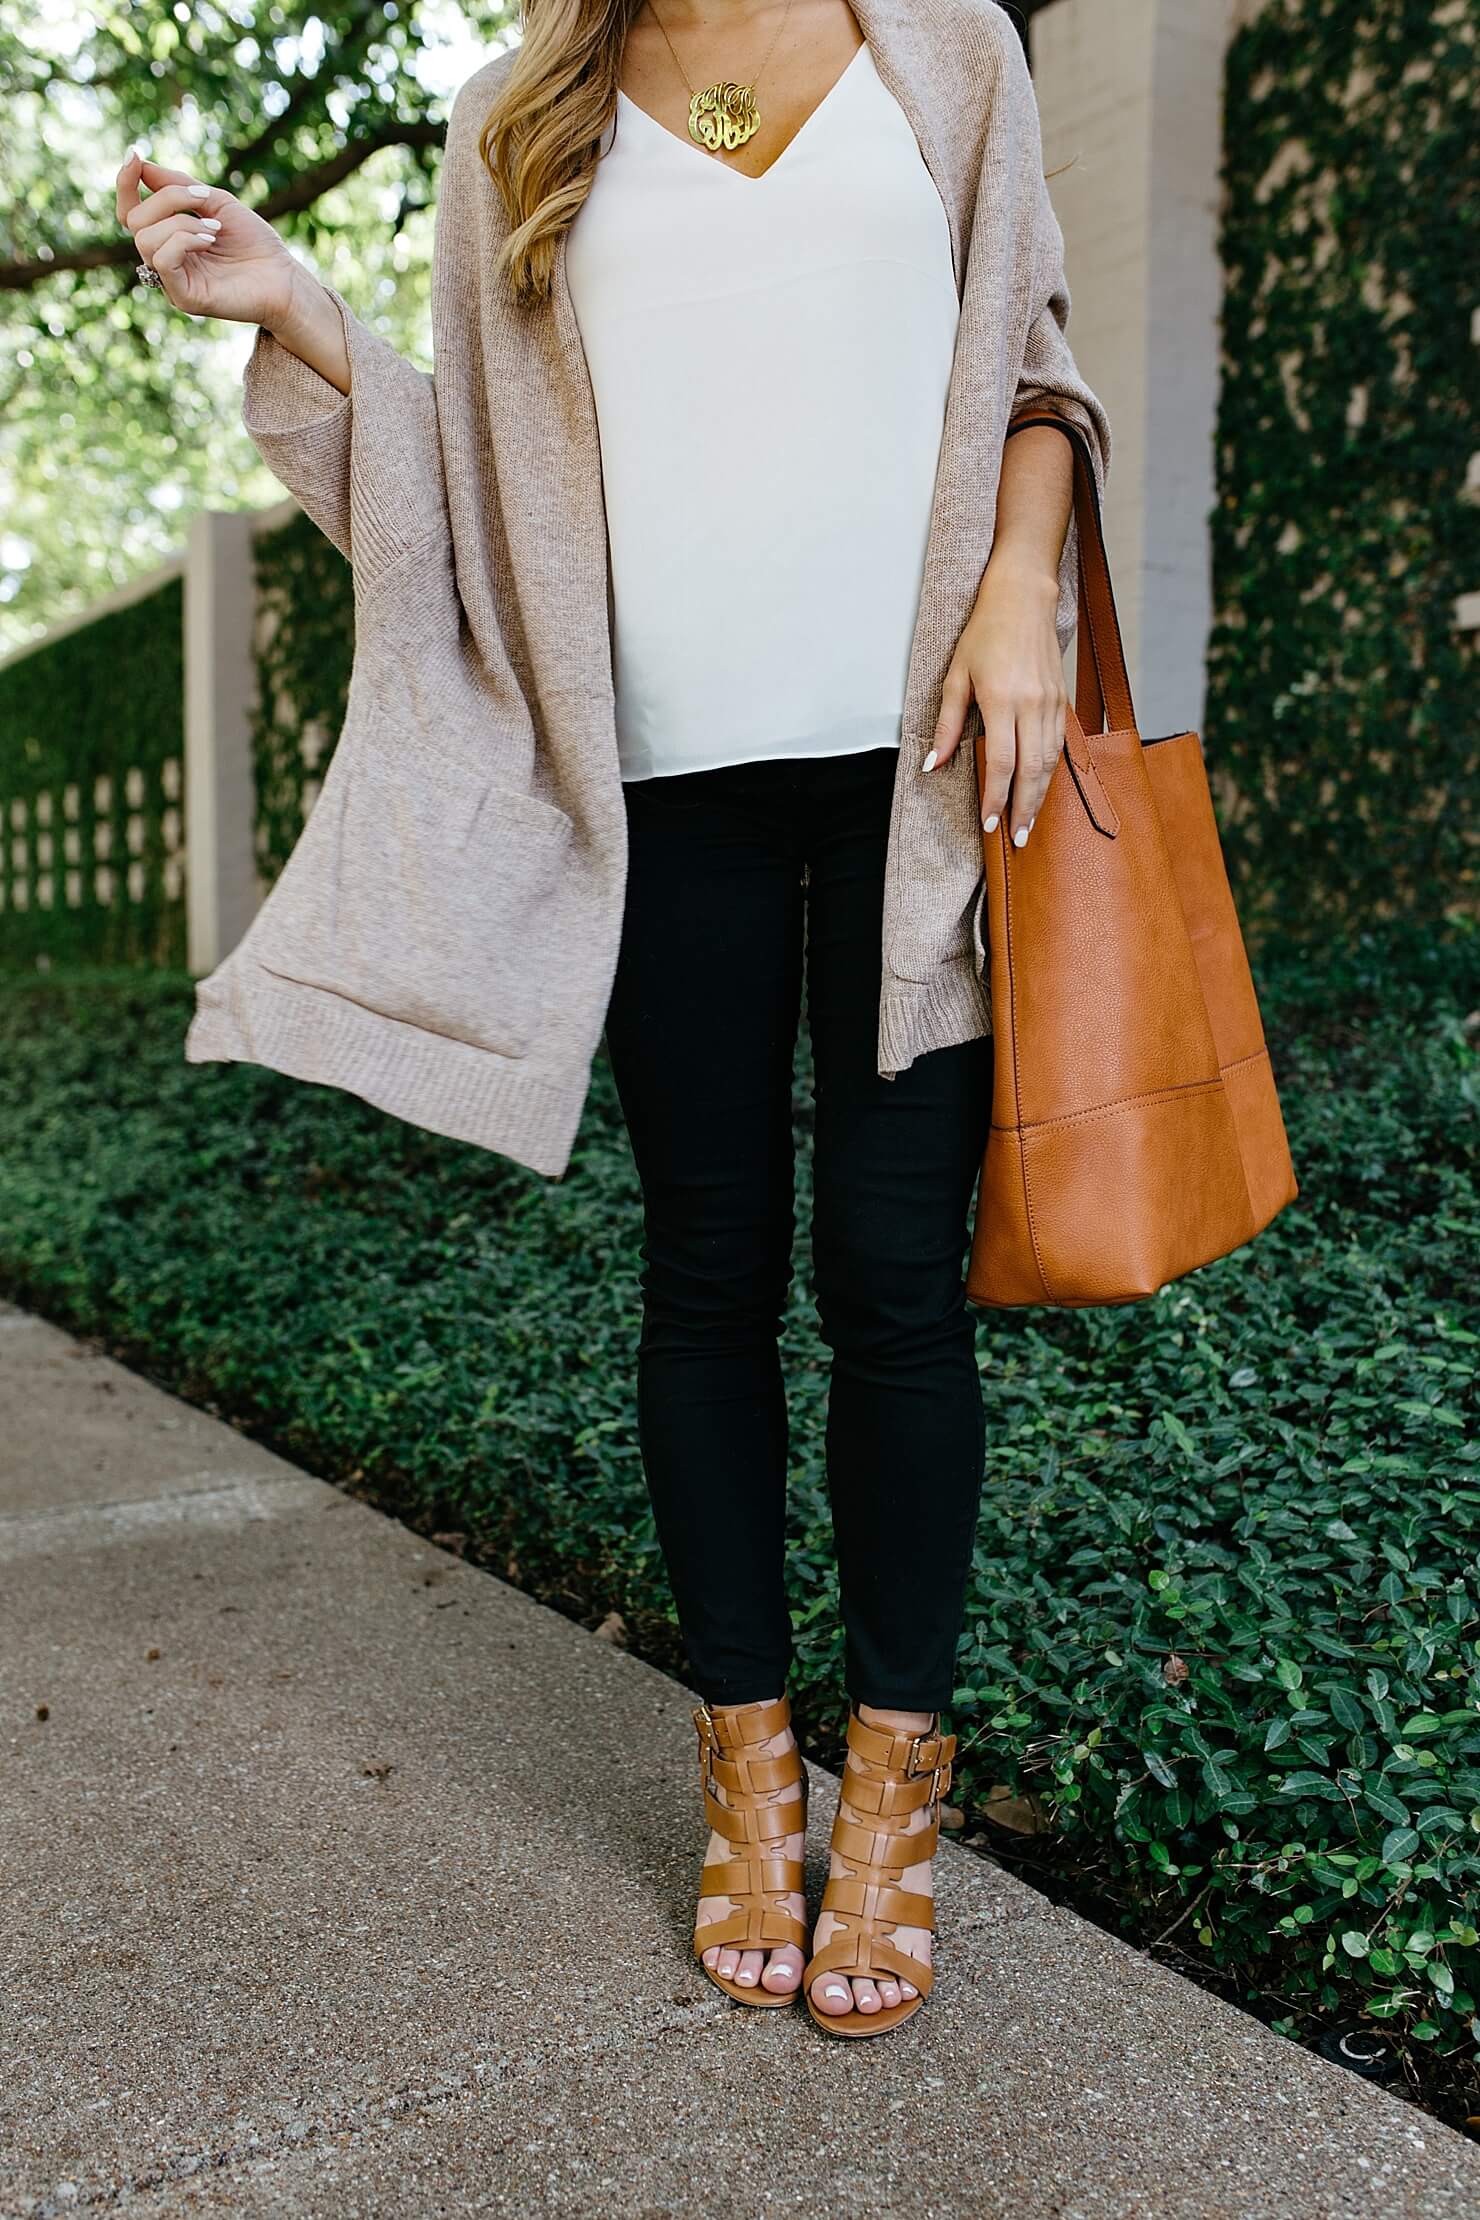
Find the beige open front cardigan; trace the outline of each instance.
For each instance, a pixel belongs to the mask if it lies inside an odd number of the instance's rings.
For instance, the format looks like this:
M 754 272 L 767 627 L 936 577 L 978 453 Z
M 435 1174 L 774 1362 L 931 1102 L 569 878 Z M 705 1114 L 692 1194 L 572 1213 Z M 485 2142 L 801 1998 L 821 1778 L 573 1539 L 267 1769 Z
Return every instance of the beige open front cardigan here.
M 243 940 L 199 986 L 185 1052 L 190 1061 L 245 1060 L 349 1091 L 401 1118 L 559 1176 L 568 1164 L 605 1018 L 622 925 L 628 843 L 614 722 L 605 519 L 594 401 L 561 253 L 551 300 L 524 308 L 494 266 L 507 220 L 477 143 L 506 55 L 481 68 L 458 94 L 450 120 L 434 231 L 432 375 L 418 371 L 351 313 L 337 292 L 352 369 L 348 399 L 260 331 L 245 374 L 244 420 L 262 456 L 352 563 L 357 635 L 346 722 L 304 832 Z M 923 774 L 946 673 L 991 552 L 1002 447 L 1015 409 L 1047 403 L 1084 431 L 1103 487 L 1109 426 L 1069 352 L 1061 235 L 1043 178 L 1037 106 L 1016 30 L 993 0 L 853 0 L 880 75 L 906 112 L 947 212 L 961 309 L 895 779 L 882 921 L 878 1072 L 891 1079 L 922 1054 L 990 1031 L 981 922 L 982 851 L 972 746 Z M 1066 646 L 1077 614 L 1073 526 L 1060 569 L 1059 638 Z

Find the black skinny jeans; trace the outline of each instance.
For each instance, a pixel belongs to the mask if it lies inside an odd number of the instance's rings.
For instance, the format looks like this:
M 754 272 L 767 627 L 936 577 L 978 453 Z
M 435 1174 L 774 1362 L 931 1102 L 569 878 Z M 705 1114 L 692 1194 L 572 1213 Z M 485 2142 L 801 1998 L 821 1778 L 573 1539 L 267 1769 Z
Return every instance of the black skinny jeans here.
M 621 946 L 606 1024 L 607 1047 L 642 1186 L 645 1228 L 637 1418 L 644 1467 L 695 1683 L 706 1700 L 738 1704 L 781 1693 L 792 1653 L 783 1559 L 789 1428 L 777 1339 L 791 1275 L 794 1216 L 792 1074 L 804 974 L 815 1069 L 814 1288 L 822 1335 L 832 1354 L 825 1446 L 852 1700 L 929 1711 L 948 1705 L 984 1466 L 984 1416 L 963 1272 L 970 1200 L 990 1116 L 991 1040 L 930 1051 L 892 1081 L 875 1069 L 884 870 L 896 749 L 822 758 L 774 759 L 628 782 L 629 870 Z

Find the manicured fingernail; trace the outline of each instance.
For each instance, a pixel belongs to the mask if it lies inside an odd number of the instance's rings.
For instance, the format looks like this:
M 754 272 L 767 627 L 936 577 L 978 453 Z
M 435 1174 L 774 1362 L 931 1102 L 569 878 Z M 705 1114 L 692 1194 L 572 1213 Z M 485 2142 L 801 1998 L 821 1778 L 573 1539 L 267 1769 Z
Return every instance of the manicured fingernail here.
M 1030 828 L 1024 827 L 1018 829 L 1013 836 L 1013 843 L 1016 848 L 1021 849 L 1026 845 Z
M 922 770 L 927 773 L 935 767 L 938 757 L 938 751 L 932 748 L 925 757 L 922 764 Z
M 204 228 L 212 232 L 218 232 L 222 227 L 220 219 L 205 217 L 198 219 Z
M 208 196 L 210 189 L 207 185 L 200 183 L 193 183 L 187 187 L 188 198 L 202 199 Z
M 999 822 L 998 814 L 992 813 L 983 820 L 984 830 L 990 833 L 996 830 Z

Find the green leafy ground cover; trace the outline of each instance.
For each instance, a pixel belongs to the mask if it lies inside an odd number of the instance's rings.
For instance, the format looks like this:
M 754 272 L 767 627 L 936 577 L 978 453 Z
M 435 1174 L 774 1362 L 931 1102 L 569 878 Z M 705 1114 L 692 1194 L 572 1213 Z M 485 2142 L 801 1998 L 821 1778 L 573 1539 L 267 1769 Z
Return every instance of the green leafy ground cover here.
M 977 1333 L 988 1414 L 988 1473 L 955 1711 L 965 1803 L 1006 1782 L 1036 1795 L 1050 1824 L 1028 1853 L 1043 1879 L 1143 1940 L 1174 1934 L 1181 1962 L 1296 2033 L 1361 2019 L 1390 2033 L 1395 2060 L 1450 2118 L 1474 2111 L 1480 1986 L 1480 1444 L 1474 1422 L 1480 1307 L 1476 1028 L 1480 935 L 1436 943 L 1367 942 L 1311 974 L 1307 959 L 1271 959 L 1262 984 L 1304 1194 L 1259 1242 L 1141 1306 L 1075 1316 L 982 1316 Z M 251 1068 L 187 1067 L 180 1056 L 190 990 L 180 975 L 113 974 L 5 982 L 0 991 L 0 1282 L 36 1306 L 589 1623 L 620 1610 L 634 1645 L 663 1664 L 681 1664 L 640 1471 L 630 1386 L 637 1327 L 638 1193 L 607 1070 L 599 1060 L 577 1156 L 560 1184 Z M 809 1073 L 803 1042 L 795 1091 L 802 1164 L 798 1267 L 785 1341 L 793 1424 L 791 1539 L 799 1711 L 814 1749 L 835 1755 L 842 1711 L 822 1436 L 826 1375 L 806 1275 Z

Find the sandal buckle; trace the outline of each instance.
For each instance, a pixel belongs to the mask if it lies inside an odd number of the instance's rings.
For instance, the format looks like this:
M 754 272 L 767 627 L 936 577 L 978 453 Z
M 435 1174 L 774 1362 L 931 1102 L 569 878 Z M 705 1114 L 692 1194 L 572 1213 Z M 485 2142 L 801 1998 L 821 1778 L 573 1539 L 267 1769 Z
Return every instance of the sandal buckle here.
M 711 1706 L 703 1701 L 693 1712 L 692 1717 L 699 1739 L 702 1769 L 702 1779 L 705 1786 L 712 1788 L 714 1783 L 714 1758 L 721 1753 L 717 1730 Z
M 940 1736 L 935 1731 L 914 1735 L 911 1741 L 905 1772 L 906 1779 L 915 1779 L 927 1772 L 940 1771 Z M 921 1763 L 922 1748 L 927 1744 L 933 1746 L 933 1754 L 929 1765 Z
M 912 1738 L 905 1770 L 905 1777 L 912 1780 L 930 1774 L 932 1783 L 932 1801 L 938 1801 L 950 1790 L 953 1775 L 952 1760 L 943 1755 L 944 1738 L 938 1730 L 917 1735 Z M 928 1745 L 932 1759 L 929 1764 L 921 1763 L 922 1753 Z

